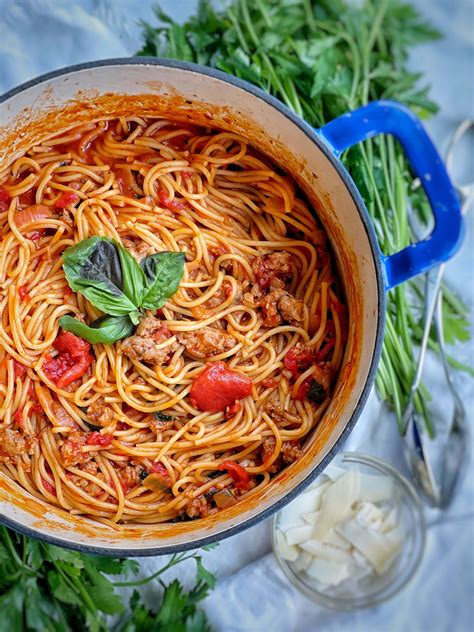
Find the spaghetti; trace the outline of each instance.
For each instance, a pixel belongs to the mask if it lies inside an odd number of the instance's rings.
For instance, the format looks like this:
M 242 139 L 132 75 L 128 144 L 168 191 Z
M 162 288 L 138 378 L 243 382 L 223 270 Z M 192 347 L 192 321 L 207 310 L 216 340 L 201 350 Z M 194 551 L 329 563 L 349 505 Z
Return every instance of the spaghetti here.
M 305 439 L 323 417 L 342 358 L 347 330 L 347 316 L 325 234 L 292 183 L 236 134 L 165 120 L 133 116 L 87 124 L 47 138 L 0 173 L 0 469 L 34 496 L 66 510 L 116 527 L 122 522 L 155 523 L 206 516 L 232 505 L 269 484 L 273 475 L 300 457 Z M 79 292 L 71 291 L 62 266 L 64 250 L 93 236 L 110 237 L 138 260 L 165 251 L 185 253 L 184 273 L 177 292 L 157 311 L 141 310 L 139 326 L 126 337 L 111 344 L 90 344 L 60 328 L 59 319 L 67 315 L 89 324 L 103 314 Z

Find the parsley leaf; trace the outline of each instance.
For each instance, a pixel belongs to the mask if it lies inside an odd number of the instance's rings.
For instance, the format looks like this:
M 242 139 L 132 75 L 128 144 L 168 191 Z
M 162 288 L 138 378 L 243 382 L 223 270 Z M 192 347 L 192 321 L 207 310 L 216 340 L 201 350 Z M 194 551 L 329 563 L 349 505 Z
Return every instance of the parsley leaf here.
M 385 2 L 338 0 L 230 0 L 217 11 L 210 0 L 200 0 L 197 11 L 179 26 L 168 16 L 158 25 L 143 23 L 144 48 L 138 54 L 185 59 L 213 67 L 251 82 L 273 95 L 313 126 L 320 127 L 334 118 L 376 99 L 394 98 L 413 109 L 419 117 L 426 118 L 437 111 L 420 74 L 408 71 L 407 62 L 412 46 L 441 37 L 405 0 L 390 0 Z M 382 252 L 387 255 L 399 251 L 412 241 L 407 214 L 410 209 L 425 221 L 431 217 L 431 210 L 423 190 L 410 187 L 413 178 L 406 158 L 399 144 L 391 136 L 380 136 L 353 147 L 343 154 L 342 160 L 359 189 L 374 223 Z M 403 409 L 410 395 L 411 382 L 416 369 L 415 351 L 418 339 L 417 315 L 423 303 L 423 297 L 412 298 L 417 282 L 413 280 L 387 294 L 387 322 L 383 351 L 376 382 L 379 396 L 393 408 L 400 423 Z M 444 292 L 443 297 L 446 338 L 448 342 L 468 340 L 466 317 L 461 306 Z M 426 409 L 427 390 L 419 389 L 416 409 L 425 415 L 428 432 L 430 427 Z M 462 365 L 453 358 L 449 358 L 450 364 L 471 373 L 473 368 Z M 432 334 L 429 346 L 437 350 L 436 338 Z
M 139 593 L 135 591 L 130 601 L 128 615 L 124 615 L 126 608 L 123 599 L 114 589 L 120 582 L 112 583 L 107 575 L 128 575 L 138 573 L 138 563 L 133 560 L 88 555 L 51 545 L 22 536 L 0 525 L 0 632 L 73 632 L 80 630 L 91 632 L 111 632 L 105 615 L 123 615 L 115 629 L 125 632 L 210 632 L 204 613 L 197 610 L 197 603 L 206 597 L 215 582 L 215 578 L 202 564 L 201 557 L 195 553 L 180 553 L 173 556 L 163 568 L 149 578 L 124 583 L 131 586 L 140 586 L 153 580 L 170 568 L 186 560 L 194 559 L 196 563 L 196 585 L 186 592 L 176 580 L 167 586 L 160 581 L 165 590 L 160 607 L 152 610 L 142 603 Z

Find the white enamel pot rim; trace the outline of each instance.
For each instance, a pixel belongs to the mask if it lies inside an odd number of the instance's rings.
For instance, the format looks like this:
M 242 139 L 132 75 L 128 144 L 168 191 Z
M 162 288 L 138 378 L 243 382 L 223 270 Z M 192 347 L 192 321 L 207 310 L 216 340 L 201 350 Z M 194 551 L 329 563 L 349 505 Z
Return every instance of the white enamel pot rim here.
M 227 518 L 224 514 L 209 525 L 202 519 L 188 523 L 189 534 L 177 525 L 159 526 L 148 539 L 144 528 L 139 536 L 118 535 L 102 525 L 96 525 L 96 533 L 90 529 L 82 534 L 70 515 L 48 516 L 38 520 L 30 514 L 26 505 L 18 507 L 12 501 L 21 490 L 8 490 L 2 500 L 4 487 L 0 484 L 0 522 L 20 532 L 53 543 L 88 552 L 121 556 L 153 555 L 198 547 L 234 534 L 269 516 L 290 501 L 320 473 L 340 449 L 362 411 L 374 380 L 382 344 L 385 315 L 386 262 L 380 251 L 372 224 L 359 192 L 338 158 L 337 140 L 330 142 L 332 130 L 326 135 L 312 128 L 277 100 L 254 86 L 224 73 L 190 63 L 150 58 L 127 58 L 106 60 L 69 67 L 42 76 L 18 87 L 0 97 L 0 105 L 11 120 L 15 109 L 22 110 L 15 100 L 33 107 L 42 89 L 45 94 L 53 88 L 72 90 L 65 83 L 75 81 L 80 88 L 82 81 L 94 82 L 97 74 L 100 93 L 104 92 L 100 85 L 105 73 L 112 84 L 116 84 L 115 93 L 122 94 L 122 86 L 127 85 L 128 95 L 142 94 L 151 80 L 165 78 L 178 86 L 175 91 L 184 98 L 190 84 L 200 102 L 210 101 L 217 107 L 220 98 L 232 110 L 234 98 L 242 111 L 247 107 L 249 120 L 254 120 L 275 137 L 277 152 L 279 139 L 287 147 L 294 143 L 301 145 L 299 159 L 309 152 L 327 178 L 335 197 L 344 201 L 344 207 L 331 209 L 332 214 L 344 216 L 348 227 L 339 233 L 328 231 L 339 264 L 345 271 L 343 281 L 349 284 L 348 275 L 360 278 L 361 299 L 360 316 L 364 323 L 362 342 L 353 341 L 353 346 L 360 344 L 362 349 L 357 356 L 355 385 L 345 404 L 334 405 L 336 421 L 318 447 L 314 447 L 314 461 L 305 463 L 292 478 L 283 476 L 258 502 Z M 296 179 L 311 178 L 310 188 L 316 186 L 318 176 L 302 161 L 302 174 L 291 173 Z M 338 384 L 335 397 L 340 392 L 342 400 L 345 384 Z M 339 244 L 346 244 L 351 253 L 342 253 Z M 330 189 L 319 183 L 320 190 L 329 194 Z M 268 128 L 273 124 L 279 126 L 278 133 Z M 346 232 L 351 233 L 352 242 L 348 241 Z M 163 88 L 153 87 L 159 92 Z

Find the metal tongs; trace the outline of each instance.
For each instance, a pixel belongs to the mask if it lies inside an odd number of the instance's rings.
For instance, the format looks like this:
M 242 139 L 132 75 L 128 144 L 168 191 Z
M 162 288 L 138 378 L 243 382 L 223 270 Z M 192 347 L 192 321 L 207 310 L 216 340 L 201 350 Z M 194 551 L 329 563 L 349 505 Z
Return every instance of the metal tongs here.
M 418 360 L 416 373 L 411 388 L 409 400 L 403 416 L 404 456 L 416 485 L 430 505 L 442 508 L 449 504 L 464 464 L 468 442 L 465 407 L 456 389 L 446 355 L 442 315 L 442 291 L 441 284 L 446 264 L 440 266 L 428 272 L 425 276 L 424 330 Z M 414 397 L 420 385 L 426 357 L 426 352 L 433 320 L 446 381 L 453 405 L 451 419 L 445 417 L 450 412 L 445 409 L 437 411 L 436 437 L 430 437 L 422 417 L 415 409 Z M 454 151 L 460 140 L 469 129 L 474 126 L 474 120 L 465 120 L 457 128 L 450 141 L 445 158 L 448 171 L 452 175 L 452 164 Z M 466 213 L 474 195 L 474 184 L 454 186 L 460 198 L 462 214 Z M 412 229 L 419 239 L 420 236 L 413 216 L 410 220 Z M 445 419 L 439 419 L 441 414 Z

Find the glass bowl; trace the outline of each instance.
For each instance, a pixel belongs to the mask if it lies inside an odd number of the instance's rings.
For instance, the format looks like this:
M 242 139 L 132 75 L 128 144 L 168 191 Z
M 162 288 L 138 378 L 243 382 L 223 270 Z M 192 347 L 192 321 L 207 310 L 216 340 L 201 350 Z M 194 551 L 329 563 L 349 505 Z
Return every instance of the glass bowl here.
M 374 606 L 391 598 L 403 588 L 413 576 L 421 561 L 425 545 L 426 529 L 424 517 L 418 495 L 408 480 L 387 463 L 375 457 L 354 452 L 338 456 L 333 463 L 346 469 L 358 467 L 361 473 L 384 475 L 392 479 L 395 492 L 394 501 L 398 508 L 399 520 L 405 534 L 404 540 L 399 555 L 383 575 L 373 575 L 353 581 L 348 580 L 337 586 L 328 587 L 323 590 L 317 588 L 315 583 L 305 573 L 294 568 L 293 563 L 282 558 L 278 548 L 276 533 L 281 517 L 285 512 L 291 512 L 291 503 L 274 516 L 272 532 L 272 543 L 274 554 L 287 578 L 302 593 L 316 602 L 327 607 L 339 610 L 352 610 Z

